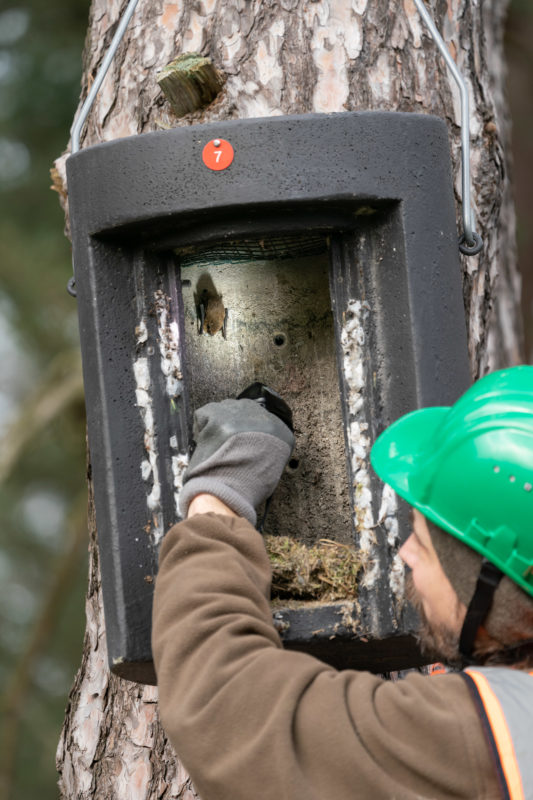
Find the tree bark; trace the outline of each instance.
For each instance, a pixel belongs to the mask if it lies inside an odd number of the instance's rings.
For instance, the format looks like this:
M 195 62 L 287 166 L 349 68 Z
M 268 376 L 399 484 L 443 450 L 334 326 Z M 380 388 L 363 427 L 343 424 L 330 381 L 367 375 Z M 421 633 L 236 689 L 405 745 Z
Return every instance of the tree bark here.
M 279 0 L 155 0 L 149 4 L 141 0 L 88 120 L 82 146 L 159 129 L 216 120 L 299 113 L 373 109 L 427 112 L 443 117 L 448 123 L 460 219 L 460 125 L 458 92 L 432 39 L 427 35 L 412 0 Z M 471 128 L 473 204 L 484 247 L 478 256 L 461 259 L 471 372 L 474 379 L 493 369 L 519 362 L 523 351 L 519 303 L 520 281 L 515 262 L 514 217 L 508 174 L 509 122 L 504 100 L 502 36 L 506 3 L 499 0 L 431 0 L 429 8 L 469 86 L 472 109 Z M 89 510 L 91 551 L 86 632 L 82 662 L 70 696 L 57 756 L 62 798 L 174 799 L 191 800 L 197 796 L 158 722 L 157 689 L 126 682 L 108 673 L 91 481 L 89 475 Z M 209 56 L 225 77 L 224 89 L 208 107 L 176 119 L 156 83 L 157 71 L 185 51 Z M 94 0 L 90 13 L 82 96 L 86 92 L 106 51 L 126 3 L 115 0 Z M 64 180 L 64 156 L 56 165 Z

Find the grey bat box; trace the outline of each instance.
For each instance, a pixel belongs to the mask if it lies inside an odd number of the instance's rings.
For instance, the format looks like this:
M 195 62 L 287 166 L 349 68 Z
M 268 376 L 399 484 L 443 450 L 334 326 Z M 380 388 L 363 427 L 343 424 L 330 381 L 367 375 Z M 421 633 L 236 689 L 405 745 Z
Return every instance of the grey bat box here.
M 451 404 L 470 384 L 448 139 L 444 122 L 428 115 L 380 112 L 364 112 L 230 121 L 146 134 L 88 148 L 67 159 L 67 173 L 88 422 L 110 667 L 122 677 L 149 683 L 155 681 L 150 646 L 152 600 L 160 541 L 178 517 L 177 501 L 190 450 L 192 413 L 202 403 L 236 395 L 256 379 L 273 386 L 293 408 L 297 444 L 267 517 L 266 530 L 311 544 L 322 538 L 356 546 L 365 565 L 357 599 L 332 602 L 278 602 L 272 614 L 286 646 L 307 651 L 339 667 L 351 666 L 382 672 L 422 663 L 412 635 L 415 619 L 404 598 L 404 572 L 396 550 L 409 531 L 406 510 L 372 473 L 368 454 L 375 437 L 398 416 L 419 406 Z M 204 164 L 204 147 L 230 143 L 234 159 L 221 170 Z

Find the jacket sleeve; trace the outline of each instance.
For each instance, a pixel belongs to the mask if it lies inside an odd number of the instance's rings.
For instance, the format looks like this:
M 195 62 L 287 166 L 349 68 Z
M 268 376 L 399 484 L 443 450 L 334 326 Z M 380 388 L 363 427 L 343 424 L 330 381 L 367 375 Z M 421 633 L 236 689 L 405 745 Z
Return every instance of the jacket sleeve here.
M 163 725 L 203 800 L 371 800 L 499 798 L 496 775 L 469 690 L 459 675 L 442 675 L 429 678 L 415 674 L 395 684 L 366 672 L 338 671 L 308 655 L 283 650 L 269 608 L 270 567 L 261 536 L 244 519 L 205 514 L 178 524 L 165 536 L 154 598 L 153 651 L 158 680 L 160 713 Z

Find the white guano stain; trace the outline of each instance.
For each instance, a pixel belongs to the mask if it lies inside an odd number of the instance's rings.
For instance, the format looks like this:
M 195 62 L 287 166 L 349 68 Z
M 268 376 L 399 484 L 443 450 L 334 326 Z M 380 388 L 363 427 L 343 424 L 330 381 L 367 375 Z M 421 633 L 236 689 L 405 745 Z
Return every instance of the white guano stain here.
M 343 369 L 347 387 L 347 399 L 349 415 L 348 436 L 352 471 L 354 482 L 354 524 L 359 536 L 359 547 L 365 566 L 365 576 L 361 584 L 368 588 L 374 584 L 379 574 L 379 563 L 375 549 L 376 541 L 372 508 L 372 496 L 368 466 L 370 443 L 367 433 L 369 425 L 363 415 L 364 365 L 365 325 L 371 309 L 367 303 L 359 300 L 350 300 L 344 316 L 344 322 L 341 335 L 341 344 L 343 352 Z
M 180 517 L 179 502 L 179 498 L 180 492 L 183 486 L 183 477 L 189 462 L 189 456 L 185 453 L 176 452 L 178 453 L 176 455 L 172 455 L 171 463 L 172 467 L 175 509 L 177 516 Z M 178 451 L 178 445 L 176 437 L 171 437 L 170 442 L 171 448 Z
M 392 561 L 389 573 L 389 584 L 392 594 L 396 599 L 400 606 L 403 605 L 405 594 L 405 565 L 398 552 L 396 552 Z
M 172 319 L 169 310 L 169 298 L 159 289 L 155 294 L 155 306 L 158 329 L 158 342 L 161 359 L 161 370 L 166 379 L 166 394 L 173 399 L 180 395 L 182 391 L 182 375 L 179 351 L 179 328 L 176 320 Z
M 392 488 L 387 484 L 385 484 L 383 490 L 381 503 L 378 515 L 378 524 L 382 524 L 387 532 L 387 542 L 389 546 L 394 547 L 398 541 L 398 532 L 399 534 L 397 515 L 397 499 L 396 494 Z
M 161 504 L 161 488 L 158 446 L 153 408 L 153 401 L 149 358 L 144 355 L 148 334 L 145 320 L 141 319 L 135 330 L 137 353 L 143 353 L 136 358 L 133 366 L 136 385 L 136 401 L 144 424 L 144 448 L 147 453 L 140 466 L 142 479 L 147 487 L 147 503 L 150 521 L 149 526 L 154 544 L 158 545 L 164 534 L 164 525 Z M 170 313 L 170 299 L 161 289 L 154 292 L 154 305 L 157 324 L 157 339 L 159 354 L 159 366 L 164 378 L 165 392 L 169 399 L 172 411 L 176 398 L 182 394 L 182 373 L 181 369 L 179 328 L 177 322 Z M 188 463 L 187 453 L 180 453 L 176 434 L 169 437 L 171 460 L 173 491 L 176 513 L 179 517 L 178 503 L 179 493 L 183 484 L 183 475 Z
M 147 487 L 147 502 L 150 532 L 156 545 L 163 536 L 163 521 L 161 509 L 161 485 L 159 477 L 159 471 L 157 441 L 152 403 L 152 394 L 149 361 L 145 355 L 140 355 L 134 361 L 133 368 L 136 386 L 136 403 L 142 419 L 144 428 L 144 447 L 146 455 L 140 466 L 142 480 Z M 141 319 L 135 329 L 136 345 L 136 353 L 142 352 L 149 337 L 145 320 Z
M 148 333 L 146 324 L 144 319 L 142 319 L 135 331 L 137 348 L 138 347 L 146 342 L 148 338 Z
M 144 446 L 146 453 L 146 457 L 141 463 L 141 476 L 144 483 L 148 485 L 147 504 L 150 514 L 150 525 L 155 545 L 159 542 L 163 534 L 163 524 L 160 504 L 161 500 L 161 486 L 159 475 L 157 443 L 152 405 L 151 386 L 148 358 L 139 356 L 135 361 L 133 366 L 136 385 L 136 403 L 139 408 L 144 427 Z M 140 324 L 136 330 L 143 329 Z
M 160 366 L 165 379 L 166 392 L 172 403 L 182 392 L 182 375 L 180 355 L 180 340 L 178 323 L 170 315 L 170 299 L 159 289 L 155 294 L 155 307 L 158 326 L 158 340 L 161 359 Z M 179 517 L 179 494 L 183 485 L 183 476 L 188 464 L 188 454 L 179 452 L 178 438 L 174 434 L 169 439 L 170 449 L 178 452 L 171 455 L 171 464 L 173 479 L 174 500 L 176 513 Z
M 397 511 L 398 505 L 396 493 L 389 485 L 385 484 L 383 490 L 381 503 L 378 515 L 378 524 L 382 525 L 387 533 L 387 543 L 392 548 L 396 548 L 398 544 L 399 530 L 397 515 Z M 397 551 L 393 558 L 389 574 L 389 584 L 392 595 L 398 602 L 403 603 L 405 587 L 405 569 L 404 564 Z

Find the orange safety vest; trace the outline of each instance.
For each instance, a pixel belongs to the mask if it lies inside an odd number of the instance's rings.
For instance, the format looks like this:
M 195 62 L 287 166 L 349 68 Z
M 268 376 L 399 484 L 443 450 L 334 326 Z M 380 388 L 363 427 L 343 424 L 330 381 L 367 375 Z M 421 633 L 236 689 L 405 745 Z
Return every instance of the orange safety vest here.
M 529 673 L 504 667 L 467 668 L 462 674 L 469 686 L 485 730 L 497 769 L 504 800 L 533 800 L 533 739 L 531 722 L 533 713 L 533 672 Z

